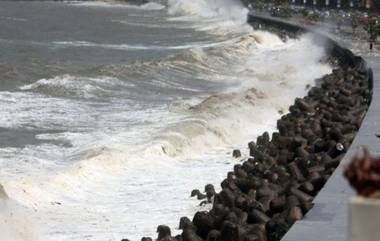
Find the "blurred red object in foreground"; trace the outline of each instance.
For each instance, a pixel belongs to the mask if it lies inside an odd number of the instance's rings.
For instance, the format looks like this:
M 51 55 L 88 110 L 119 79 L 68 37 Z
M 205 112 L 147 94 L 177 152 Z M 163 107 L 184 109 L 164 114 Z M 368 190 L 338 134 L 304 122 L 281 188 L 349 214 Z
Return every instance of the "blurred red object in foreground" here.
M 363 147 L 362 153 L 357 154 L 345 168 L 344 175 L 348 180 L 351 186 L 357 191 L 358 195 L 365 197 L 380 198 L 380 157 L 372 157 L 367 149 Z

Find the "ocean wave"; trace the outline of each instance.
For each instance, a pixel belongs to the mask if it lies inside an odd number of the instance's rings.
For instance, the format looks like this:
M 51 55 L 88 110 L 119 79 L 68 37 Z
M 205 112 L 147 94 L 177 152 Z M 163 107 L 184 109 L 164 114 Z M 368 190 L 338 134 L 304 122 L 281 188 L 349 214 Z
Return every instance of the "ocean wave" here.
M 168 11 L 171 16 L 170 20 L 175 21 L 196 22 L 198 25 L 197 30 L 206 31 L 214 30 L 210 33 L 219 34 L 225 34 L 228 32 L 242 32 L 244 33 L 252 31 L 252 27 L 246 23 L 246 18 L 248 11 L 240 1 L 224 0 L 212 0 L 208 1 L 200 0 L 191 1 L 183 0 L 168 0 Z M 199 23 L 203 23 L 203 25 L 199 25 Z
M 246 15 L 249 11 L 240 2 L 228 0 L 211 0 L 207 1 L 201 0 L 188 1 L 184 0 L 168 0 L 169 9 L 168 10 L 170 14 L 175 15 L 194 15 L 205 18 L 216 18 L 216 17 L 238 21 L 241 23 L 246 21 Z
M 307 93 L 306 85 L 313 85 L 315 79 L 331 71 L 330 67 L 318 61 L 324 54 L 321 48 L 313 45 L 307 37 L 285 43 L 270 35 L 260 34 L 256 36 L 248 36 L 239 42 L 239 49 L 234 44 L 222 50 L 216 48 L 208 51 L 198 50 L 187 51 L 186 56 L 172 56 L 171 63 L 192 61 L 215 67 L 216 56 L 220 56 L 220 61 L 227 58 L 224 54 L 235 56 L 227 61 L 241 60 L 238 62 L 231 62 L 224 74 L 219 71 L 208 73 L 215 80 L 229 78 L 228 73 L 242 85 L 232 91 L 200 96 L 196 99 L 171 108 L 160 116 L 156 112 L 146 116 L 139 120 L 155 120 L 156 125 L 139 126 L 133 134 L 119 127 L 116 133 L 95 136 L 96 141 L 90 141 L 85 146 L 77 149 L 76 161 L 69 161 L 67 155 L 64 162 L 56 164 L 59 168 L 45 168 L 57 162 L 53 159 L 43 160 L 33 160 L 31 164 L 22 163 L 29 172 L 21 180 L 17 178 L 4 182 L 10 196 L 26 207 L 43 210 L 38 223 L 47 228 L 49 240 L 83 240 L 84 236 L 91 240 L 119 240 L 121 236 L 137 238 L 158 223 L 179 219 L 175 215 L 186 213 L 184 209 L 197 205 L 187 198 L 188 190 L 194 187 L 194 180 L 199 180 L 200 186 L 209 175 L 215 177 L 224 168 L 228 171 L 231 167 L 224 162 L 232 163 L 225 153 L 238 146 L 244 148 L 247 142 L 264 131 L 275 131 L 276 121 L 280 116 L 279 111 L 285 112 L 294 99 Z M 152 66 L 168 66 L 169 62 L 165 61 L 161 63 L 154 62 L 149 67 L 135 66 L 141 70 L 152 70 Z M 219 153 L 216 163 L 210 164 L 210 156 L 206 155 L 216 149 Z M 106 121 L 97 125 L 102 127 L 109 121 L 120 118 L 120 126 L 123 126 L 123 118 L 110 116 Z M 104 227 L 110 227 L 117 236 L 113 239 L 108 236 L 110 230 L 104 231 Z M 162 202 L 171 207 L 171 212 L 162 211 Z M 100 121 L 96 118 L 85 121 L 84 126 L 88 123 Z M 150 212 L 145 216 L 146 205 L 150 205 Z M 137 116 L 135 111 L 123 114 Z M 54 138 L 70 138 L 66 136 L 58 135 Z M 131 223 L 142 223 L 137 225 L 124 226 Z M 23 166 L 18 166 L 16 171 L 20 172 Z M 39 138 L 53 138 L 45 135 Z M 266 43 L 266 38 L 270 39 L 271 43 Z M 59 110 L 62 106 L 54 106 Z M 216 171 L 212 171 L 211 167 L 215 167 Z M 194 210 L 186 210 L 191 214 Z
M 6 16 L 2 16 L 1 15 L 0 20 L 7 20 L 14 21 L 23 22 L 28 21 L 27 19 L 23 18 L 9 17 Z
M 206 48 L 190 48 L 169 56 L 149 61 L 136 62 L 125 65 L 108 65 L 100 66 L 92 70 L 94 72 L 100 75 L 114 76 L 118 78 L 130 79 L 134 79 L 142 82 L 147 81 L 149 85 L 154 84 L 164 85 L 167 87 L 179 89 L 182 88 L 189 90 L 197 91 L 202 86 L 209 85 L 207 86 L 218 88 L 217 84 L 219 84 L 219 89 L 226 88 L 225 84 L 232 85 L 242 83 L 239 78 L 240 72 L 230 72 L 230 68 L 241 68 L 250 56 L 255 56 L 261 49 L 276 48 L 286 48 L 287 44 L 282 41 L 275 35 L 259 31 L 258 31 L 227 41 L 220 45 Z M 190 82 L 183 81 L 187 79 L 192 80 Z M 188 86 L 193 83 L 195 86 Z M 150 77 L 154 75 L 154 80 Z
M 153 2 L 149 2 L 149 3 L 144 4 L 141 6 L 140 7 L 140 8 L 148 10 L 161 10 L 165 8 L 165 6 L 161 4 Z
M 259 64 L 254 61 L 263 61 L 262 57 L 247 62 L 245 68 L 254 68 L 255 73 L 246 72 L 239 78 L 248 82 L 245 86 L 255 86 L 255 88 L 243 88 L 232 92 L 215 94 L 197 102 L 182 106 L 180 109 L 172 108 L 165 118 L 158 122 L 159 126 L 150 129 L 157 130 L 149 134 L 149 139 L 145 141 L 141 140 L 140 145 L 126 144 L 116 136 L 112 136 L 113 142 L 119 144 L 105 148 L 98 144 L 86 148 L 89 152 L 81 155 L 80 161 L 74 163 L 62 171 L 48 175 L 43 174 L 42 183 L 48 183 L 54 189 L 58 190 L 63 189 L 63 193 L 82 193 L 81 189 L 84 187 L 88 188 L 96 184 L 99 177 L 116 176 L 122 175 L 127 170 L 152 165 L 152 160 L 167 160 L 184 160 L 201 155 L 209 150 L 233 146 L 237 143 L 245 143 L 264 130 L 275 130 L 276 121 L 280 116 L 279 112 L 284 112 L 293 101 L 295 97 L 303 96 L 306 92 L 305 85 L 313 85 L 315 79 L 331 71 L 330 67 L 318 62 L 317 60 L 322 55 L 319 48 L 309 52 L 315 57 L 305 56 L 289 56 L 302 53 L 287 50 L 279 50 L 275 57 L 266 61 L 272 61 L 271 65 L 264 63 Z M 303 61 L 303 68 L 295 68 L 298 62 L 288 63 L 282 68 L 284 57 L 291 61 Z M 55 201 L 57 193 L 51 196 L 47 193 L 42 197 L 47 202 Z M 309 47 L 306 40 L 295 43 L 295 48 Z M 24 194 L 18 193 L 26 205 L 31 205 L 29 201 L 22 198 Z M 279 74 L 271 75 L 273 68 L 277 70 Z M 41 192 L 37 185 L 32 184 L 37 189 L 31 192 Z M 16 183 L 8 183 L 8 185 L 20 185 Z M 31 178 L 30 182 L 34 182 L 36 178 Z M 141 135 L 137 131 L 136 136 Z M 120 137 L 125 134 L 119 133 Z
M 9 198 L 4 189 L 0 183 L 0 229 L 2 232 L 1 237 L 3 240 L 16 241 L 36 241 L 40 240 L 40 235 L 37 230 L 34 221 L 31 217 L 31 212 L 26 207 L 22 207 L 19 203 Z
M 203 23 L 197 23 L 193 22 L 193 23 L 188 22 L 190 23 L 179 22 L 181 23 L 173 22 L 166 22 L 164 23 L 160 22 L 156 23 L 148 22 L 144 22 L 138 21 L 140 22 L 135 22 L 128 20 L 129 21 L 125 20 L 112 19 L 114 20 L 109 20 L 112 22 L 130 26 L 134 26 L 141 27 L 159 29 L 168 29 L 172 28 L 179 29 L 200 29 L 205 26 L 204 25 Z
M 235 81 L 236 85 L 224 93 L 214 94 L 196 105 L 192 104 L 187 108 L 182 105 L 180 112 L 198 120 L 194 122 L 185 118 L 179 123 L 172 125 L 168 124 L 164 132 L 169 136 L 164 142 L 161 151 L 174 156 L 183 152 L 194 153 L 194 149 L 199 151 L 222 145 L 231 144 L 245 138 L 246 129 L 259 123 L 264 124 L 266 119 L 272 116 L 278 116 L 278 112 L 284 112 L 292 102 L 294 98 L 303 96 L 306 92 L 305 85 L 313 85 L 315 79 L 330 72 L 331 68 L 325 64 L 319 62 L 324 55 L 323 48 L 315 46 L 311 47 L 312 39 L 306 36 L 301 39 L 284 43 L 277 37 L 261 32 L 256 35 L 251 35 L 241 41 L 238 48 L 234 45 L 223 49 L 223 54 L 219 56 L 220 50 L 215 48 L 216 53 L 200 51 L 189 51 L 184 55 L 173 57 L 170 62 L 161 63 L 166 67 L 173 61 L 177 64 L 185 59 L 192 64 L 192 67 L 199 65 L 203 66 L 204 72 L 212 76 L 209 80 L 219 83 L 223 81 Z M 215 55 L 226 61 L 226 55 L 230 55 L 229 60 L 217 68 L 218 62 Z M 262 58 L 270 52 L 272 57 Z M 222 71 L 232 62 L 227 71 Z M 258 42 L 260 47 L 255 46 Z M 238 61 L 239 57 L 241 62 L 233 62 Z M 304 53 L 308 49 L 308 54 Z M 284 58 L 288 61 L 283 62 Z M 152 68 L 151 64 L 148 69 Z M 302 64 L 303 68 L 299 68 Z M 176 111 L 175 107 L 172 111 Z
M 237 37 L 233 39 L 230 39 L 222 41 L 216 42 L 210 42 L 206 43 L 202 42 L 173 46 L 148 45 L 140 45 L 118 44 L 105 44 L 83 41 L 56 41 L 52 43 L 56 45 L 63 47 L 89 47 L 104 48 L 120 50 L 184 50 L 194 48 L 207 48 L 220 46 L 236 41 Z
M 0 116 L 1 121 L 11 127 L 31 124 L 40 128 L 69 130 L 73 133 L 40 134 L 35 138 L 60 140 L 74 144 L 68 151 L 50 146 L 42 146 L 11 150 L 6 155 L 18 157 L 1 168 L 9 196 L 28 208 L 37 210 L 38 223 L 47 228 L 48 240 L 120 240 L 121 236 L 140 236 L 156 224 L 170 220 L 179 220 L 174 215 L 182 214 L 188 203 L 187 192 L 194 187 L 194 180 L 202 186 L 207 178 L 218 180 L 231 168 L 227 163 L 232 163 L 228 150 L 239 147 L 246 148 L 246 143 L 265 131 L 273 131 L 280 112 L 285 112 L 294 99 L 306 93 L 305 85 L 313 85 L 315 79 L 331 71 L 330 67 L 319 62 L 324 53 L 321 48 L 314 46 L 307 37 L 286 42 L 281 41 L 277 36 L 264 32 L 250 30 L 236 38 L 221 42 L 174 46 L 138 46 L 137 49 L 174 48 L 183 50 L 176 54 L 157 60 L 124 64 L 100 66 L 80 73 L 46 78 L 20 88 L 19 92 L 0 93 L 0 98 L 5 104 Z M 178 1 L 176 6 L 171 5 L 172 19 L 200 22 L 199 29 L 207 30 L 209 23 L 214 33 L 227 31 L 231 28 L 241 30 L 240 19 L 234 19 L 234 9 L 228 17 L 224 17 L 223 1 Z M 137 46 L 101 44 L 90 42 L 54 42 L 58 46 L 97 47 L 120 49 L 133 49 Z M 144 99 L 151 98 L 150 106 L 138 106 L 137 101 L 126 104 L 122 98 L 129 94 L 130 89 Z M 114 103 L 102 103 L 101 108 L 91 100 L 79 101 L 70 97 L 96 98 L 104 95 L 116 97 Z M 158 100 L 172 90 L 176 94 L 168 106 Z M 218 152 L 213 172 L 209 153 Z M 162 210 L 162 202 L 176 210 L 169 212 Z M 193 91 L 187 96 L 181 90 Z M 46 98 L 46 95 L 61 97 L 67 98 Z M 224 18 L 220 24 L 215 19 Z M 189 4 L 201 4 L 187 8 Z M 149 204 L 150 212 L 144 212 Z M 191 215 L 194 210 L 188 210 Z
M 310 48 L 311 39 L 305 38 L 286 44 L 281 44 L 274 40 L 279 46 L 270 50 L 264 49 L 255 49 L 260 56 L 248 55 L 236 66 L 231 66 L 227 71 L 240 84 L 226 92 L 192 100 L 186 105 L 172 106 L 166 122 L 158 128 L 156 134 L 152 133 L 151 140 L 137 150 L 130 147 L 123 147 L 131 151 L 121 155 L 119 161 L 112 159 L 124 166 L 124 161 L 136 157 L 133 153 L 139 153 L 138 158 L 148 160 L 155 157 L 150 155 L 166 156 L 185 159 L 216 147 L 230 146 L 234 143 L 249 140 L 254 132 L 246 129 L 253 130 L 259 126 L 266 127 L 261 129 L 275 129 L 274 122 L 268 124 L 267 120 L 276 120 L 279 116 L 279 112 L 284 112 L 296 97 L 301 97 L 307 92 L 305 85 L 313 85 L 315 79 L 332 71 L 329 66 L 319 62 L 324 53 L 320 47 L 314 46 Z M 201 52 L 192 52 L 188 58 L 203 62 L 210 56 Z M 37 85 L 23 87 L 23 89 L 40 88 L 41 85 L 52 85 L 56 79 L 40 81 Z M 60 84 L 66 86 L 76 80 L 69 75 Z M 241 45 L 243 49 L 252 44 L 251 40 L 243 40 Z M 109 160 L 104 163 L 100 161 L 95 162 L 91 160 L 88 164 L 109 165 Z M 139 65 L 136 69 L 152 69 L 152 65 L 148 68 Z M 270 51 L 272 57 L 262 58 Z M 172 83 L 163 87 L 167 88 L 176 84 Z M 127 69 L 124 73 L 130 73 L 132 69 Z M 169 115 L 177 116 L 170 120 Z M 229 76 L 224 76 L 223 79 L 229 79 Z M 305 56 L 305 48 L 309 51 Z M 115 73 L 115 69 L 107 70 Z M 161 84 L 153 82 L 154 86 Z M 107 160 L 107 158 L 100 158 L 99 160 Z M 286 64 L 282 61 L 287 58 Z M 302 63 L 303 68 L 298 67 Z M 109 80 L 103 81 L 108 84 Z M 83 88 L 75 86 L 76 89 Z
M 123 82 L 117 79 L 112 77 L 102 76 L 94 78 L 90 77 L 77 76 L 69 75 L 64 75 L 58 76 L 48 79 L 41 79 L 31 84 L 26 85 L 19 87 L 20 90 L 25 91 L 32 91 L 48 95 L 49 96 L 76 97 L 92 98 L 102 96 L 112 96 L 112 88 L 123 87 L 131 87 L 134 85 L 131 83 Z
M 295 96 L 302 96 L 305 92 L 305 84 L 313 85 L 313 80 L 330 71 L 329 67 L 319 62 L 324 54 L 321 48 L 316 46 L 310 47 L 312 40 L 307 37 L 285 43 L 274 35 L 258 31 L 241 38 L 237 43 L 208 49 L 191 49 L 164 59 L 125 65 L 107 65 L 91 70 L 91 75 L 96 74 L 100 77 L 90 77 L 67 75 L 59 76 L 49 79 L 41 79 L 34 83 L 20 87 L 21 91 L 29 91 L 56 96 L 77 96 L 89 98 L 99 95 L 115 96 L 115 92 L 107 93 L 109 91 L 124 91 L 128 88 L 148 90 L 143 96 L 149 96 L 156 92 L 161 92 L 173 89 L 183 97 L 182 89 L 199 92 L 196 96 L 197 104 L 191 103 L 189 109 L 183 104 L 181 109 L 171 108 L 173 115 L 180 114 L 181 121 L 175 118 L 173 123 L 165 123 L 163 134 L 157 133 L 154 138 L 155 144 L 153 150 L 172 156 L 181 155 L 181 153 L 194 153 L 194 150 L 204 151 L 215 146 L 229 145 L 244 138 L 246 127 L 263 122 L 268 118 L 268 114 L 276 116 L 276 112 L 286 110 Z M 224 85 L 224 94 L 217 88 L 217 93 L 207 98 L 207 93 L 199 89 L 200 84 L 212 84 L 216 87 Z M 195 84 L 194 88 L 186 83 L 185 78 L 191 78 Z M 198 121 L 193 122 L 190 118 L 194 118 Z M 256 113 L 262 113 L 259 118 Z M 299 68 L 301 63 L 304 68 Z
M 138 10 L 161 10 L 165 8 L 165 6 L 159 3 L 153 2 L 149 2 L 144 4 L 138 5 L 134 4 L 122 3 L 119 2 L 121 1 L 89 1 L 69 2 L 69 3 L 76 6 L 91 7 L 100 7 L 121 8 L 128 8 Z

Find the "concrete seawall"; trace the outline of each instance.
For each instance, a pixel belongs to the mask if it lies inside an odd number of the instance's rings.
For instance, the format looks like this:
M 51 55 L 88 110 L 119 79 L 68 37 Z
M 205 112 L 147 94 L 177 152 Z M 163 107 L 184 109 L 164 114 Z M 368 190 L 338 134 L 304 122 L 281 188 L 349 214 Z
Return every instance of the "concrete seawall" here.
M 378 77 L 380 74 L 380 61 L 375 59 L 365 58 L 356 56 L 349 50 L 343 47 L 338 43 L 332 40 L 322 33 L 306 27 L 297 25 L 293 23 L 269 17 L 265 17 L 252 14 L 248 15 L 248 22 L 255 26 L 261 26 L 275 29 L 297 35 L 303 33 L 310 32 L 316 37 L 317 43 L 323 44 L 329 52 L 341 62 L 344 66 L 349 67 L 359 62 L 364 65 L 369 67 L 367 73 L 370 89 L 370 97 L 372 100 L 367 113 L 357 134 L 350 148 L 339 166 L 315 199 L 314 200 L 315 206 L 308 213 L 303 220 L 296 222 L 282 240 L 285 241 L 343 241 L 347 240 L 347 218 L 348 204 L 350 199 L 354 194 L 342 174 L 344 166 L 352 157 L 361 146 L 366 146 L 374 153 L 379 153 L 380 149 L 380 139 L 375 136 L 375 134 L 380 134 L 380 104 L 380 99 L 379 95 L 380 87 Z

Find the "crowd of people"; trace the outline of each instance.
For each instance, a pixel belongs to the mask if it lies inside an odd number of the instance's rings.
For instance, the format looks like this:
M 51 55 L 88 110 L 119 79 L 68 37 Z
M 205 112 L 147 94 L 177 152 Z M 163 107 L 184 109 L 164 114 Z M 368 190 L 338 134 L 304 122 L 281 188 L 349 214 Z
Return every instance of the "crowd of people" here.
M 291 19 L 302 19 L 304 25 L 318 25 L 328 29 L 338 34 L 349 33 L 358 38 L 365 39 L 368 43 L 369 50 L 373 50 L 380 32 L 380 15 L 376 13 L 369 13 L 365 11 L 352 9 L 345 9 L 345 10 L 333 8 L 319 8 L 311 6 L 296 5 L 255 2 L 248 5 L 251 10 L 272 15 L 270 16 Z

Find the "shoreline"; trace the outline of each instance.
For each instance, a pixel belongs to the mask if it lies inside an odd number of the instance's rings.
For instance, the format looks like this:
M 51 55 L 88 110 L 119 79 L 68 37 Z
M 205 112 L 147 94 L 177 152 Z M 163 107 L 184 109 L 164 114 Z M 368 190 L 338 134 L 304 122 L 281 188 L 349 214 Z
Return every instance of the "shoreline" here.
M 295 100 L 295 104 L 289 107 L 290 113 L 283 115 L 277 124 L 279 132 L 274 132 L 271 139 L 266 132 L 255 141 L 249 143 L 250 155 L 254 158 L 249 158 L 241 164 L 235 165 L 233 172 L 228 173 L 227 178 L 221 183 L 222 191 L 214 195 L 212 191 L 208 191 L 213 197 L 214 201 L 212 209 L 206 212 L 197 212 L 191 222 L 188 218 L 181 218 L 180 227 L 184 232 L 172 239 L 169 227 L 161 224 L 158 228 L 159 235 L 158 240 L 182 240 L 186 241 L 205 240 L 217 240 L 228 241 L 241 240 L 274 241 L 280 240 L 295 222 L 301 219 L 313 206 L 312 201 L 339 165 L 350 146 L 359 128 L 371 101 L 371 71 L 367 69 L 365 61 L 360 57 L 354 56 L 351 51 L 340 46 L 333 40 L 314 32 L 317 37 L 325 40 L 330 56 L 338 62 L 338 68 L 334 69 L 333 73 L 326 75 L 316 82 L 316 86 L 311 88 L 306 96 Z M 299 31 L 314 31 L 288 23 L 282 23 L 267 19 L 265 24 L 274 26 L 278 25 L 287 26 L 287 32 L 297 35 Z M 149 237 L 141 240 L 151 240 Z

